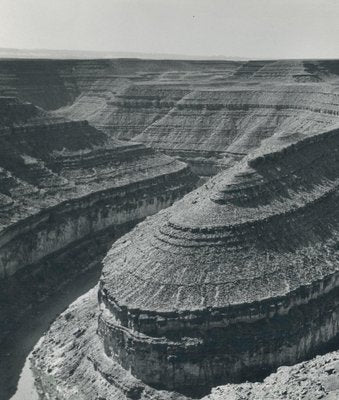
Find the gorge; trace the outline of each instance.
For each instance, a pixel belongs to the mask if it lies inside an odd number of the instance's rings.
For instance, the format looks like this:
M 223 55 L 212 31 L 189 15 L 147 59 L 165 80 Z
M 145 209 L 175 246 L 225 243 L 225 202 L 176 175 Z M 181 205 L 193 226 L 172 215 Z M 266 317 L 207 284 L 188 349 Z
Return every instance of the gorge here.
M 24 315 L 25 299 L 12 307 L 7 300 L 28 282 L 43 278 L 49 281 L 47 292 L 98 264 L 114 241 L 102 263 L 103 269 L 98 285 L 60 315 L 33 352 L 32 365 L 40 398 L 67 399 L 151 399 L 226 398 L 235 399 L 330 398 L 339 394 L 337 351 L 306 361 L 316 355 L 338 349 L 338 213 L 336 207 L 338 193 L 339 109 L 339 62 L 335 60 L 199 61 L 117 59 L 113 60 L 0 60 L 0 283 L 2 289 L 0 315 L 3 320 L 0 339 L 8 337 Z M 310 389 L 299 397 L 295 377 L 304 374 L 302 387 Z M 314 373 L 318 368 L 320 382 Z

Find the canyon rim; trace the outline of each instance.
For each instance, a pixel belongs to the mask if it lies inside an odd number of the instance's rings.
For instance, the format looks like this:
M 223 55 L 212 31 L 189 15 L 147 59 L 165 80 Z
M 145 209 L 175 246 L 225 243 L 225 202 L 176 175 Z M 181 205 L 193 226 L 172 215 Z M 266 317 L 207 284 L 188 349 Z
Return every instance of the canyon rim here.
M 1 277 L 6 297 L 33 280 L 43 281 L 45 292 L 89 268 L 94 261 L 103 257 L 114 239 L 118 239 L 102 261 L 103 269 L 98 287 L 82 297 L 60 316 L 33 352 L 32 365 L 37 387 L 42 397 L 86 399 L 164 398 L 220 397 L 231 391 L 234 399 L 244 390 L 247 397 L 268 396 L 279 386 L 280 375 L 271 375 L 262 383 L 241 383 L 260 381 L 283 365 L 285 375 L 293 374 L 298 365 L 303 365 L 305 388 L 314 384 L 314 362 L 298 363 L 335 348 L 338 330 L 337 191 L 338 174 L 339 62 L 330 60 L 219 62 L 132 60 L 5 60 L 0 62 L 1 80 L 2 218 Z M 20 309 L 15 318 L 9 316 L 19 305 L 3 307 L 4 337 L 19 323 L 28 305 L 19 301 Z M 337 352 L 324 356 L 331 366 L 331 385 L 316 386 L 324 396 L 333 392 Z M 55 93 L 52 100 L 41 95 L 46 86 Z M 295 384 L 291 377 L 284 386 Z M 47 71 L 41 84 L 41 70 Z M 319 372 L 325 361 L 320 357 Z
M 0 49 L 0 400 L 290 400 L 339 399 L 339 56 L 335 38 L 339 5 L 329 0 L 320 0 L 321 11 L 314 0 L 266 2 L 262 0 L 220 1 L 184 0 L 179 6 L 176 0 L 102 1 L 99 6 L 92 0 L 81 2 L 28 2 L 17 8 L 4 0 L 4 18 L 0 17 L 0 39 L 7 48 Z M 219 50 L 235 57 L 214 56 Z M 9 21 L 16 21 L 15 32 Z

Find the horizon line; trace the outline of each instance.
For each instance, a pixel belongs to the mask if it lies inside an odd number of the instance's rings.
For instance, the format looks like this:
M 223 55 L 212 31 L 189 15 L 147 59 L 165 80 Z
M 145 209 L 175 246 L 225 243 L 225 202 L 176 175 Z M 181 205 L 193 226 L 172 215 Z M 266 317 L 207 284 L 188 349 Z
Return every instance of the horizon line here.
M 103 54 L 101 55 L 107 54 L 107 57 L 99 57 L 95 59 L 134 59 L 157 60 L 170 60 L 185 61 L 185 58 L 191 61 L 202 61 L 206 60 L 225 61 L 270 61 L 274 60 L 278 61 L 283 60 L 296 60 L 335 60 L 339 59 L 339 55 L 336 57 L 297 57 L 285 57 L 281 58 L 263 57 L 233 56 L 227 56 L 222 54 L 208 55 L 197 55 L 174 53 L 169 53 L 133 51 L 105 50 L 64 49 L 38 48 L 32 48 L 0 47 L 0 55 L 0 59 L 5 59 L 18 58 L 25 59 L 25 57 L 15 57 L 3 56 L 1 52 L 35 52 L 68 53 Z M 49 59 L 48 54 L 42 57 L 28 57 L 31 59 Z M 60 58 L 56 57 L 52 57 L 51 59 L 68 59 L 64 57 Z M 76 59 L 83 59 L 80 57 L 76 57 Z M 114 54 L 118 55 L 115 58 Z M 153 56 L 157 58 L 152 58 Z

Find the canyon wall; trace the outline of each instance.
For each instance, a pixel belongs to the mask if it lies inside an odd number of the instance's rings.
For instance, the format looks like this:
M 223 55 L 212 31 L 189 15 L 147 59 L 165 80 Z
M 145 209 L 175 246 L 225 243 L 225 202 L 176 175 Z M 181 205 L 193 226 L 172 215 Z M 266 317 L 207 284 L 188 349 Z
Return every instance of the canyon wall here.
M 337 60 L 323 61 L 312 60 L 231 62 L 227 61 L 127 60 L 9 60 L 0 62 L 0 95 L 13 96 L 53 111 L 54 115 L 75 120 L 88 120 L 91 125 L 103 130 L 118 139 L 138 141 L 185 161 L 200 175 L 212 175 L 229 166 L 260 145 L 262 140 L 274 134 L 302 132 L 314 133 L 338 123 L 338 64 Z
M 124 81 L 129 84 L 136 82 L 145 82 L 155 79 L 163 79 L 163 77 L 175 77 L 177 72 L 182 75 L 190 74 L 193 69 L 197 75 L 204 71 L 219 71 L 224 74 L 228 71 L 232 71 L 238 67 L 238 63 L 230 61 L 207 61 L 149 60 L 127 59 L 105 60 L 0 60 L 0 96 L 12 96 L 32 103 L 45 109 L 51 110 L 70 105 L 80 96 L 84 95 L 88 97 L 88 102 L 93 101 L 90 108 L 95 110 L 95 101 L 102 99 L 106 101 L 107 97 L 114 96 L 115 92 Z
M 69 253 L 72 246 L 82 252 L 85 245 L 128 227 L 170 205 L 197 186 L 198 178 L 191 170 L 202 176 L 217 175 L 173 206 L 148 219 L 115 243 L 105 259 L 104 268 L 97 291 L 71 306 L 55 323 L 33 356 L 37 383 L 51 397 L 89 399 L 98 396 L 109 399 L 183 399 L 205 395 L 216 385 L 260 378 L 281 365 L 295 363 L 320 351 L 338 337 L 338 214 L 336 209 L 338 180 L 339 61 L 288 60 L 240 62 L 125 60 L 1 60 L 0 65 L 0 277 L 5 283 L 24 271 L 32 271 L 52 254 Z M 79 252 L 75 265 L 84 258 Z
M 339 160 L 339 130 L 335 129 L 313 135 L 304 134 L 273 137 L 264 141 L 261 147 L 228 170 L 222 172 L 169 208 L 148 219 L 116 242 L 106 256 L 98 290 L 99 306 L 92 319 L 84 319 L 77 345 L 75 350 L 61 361 L 54 356 L 62 350 L 52 348 L 59 339 L 60 332 L 69 332 L 60 344 L 60 348 L 67 348 L 71 342 L 72 316 L 69 323 L 61 316 L 33 355 L 38 383 L 49 393 L 58 390 L 62 399 L 72 385 L 80 389 L 73 377 L 61 384 L 60 377 L 67 374 L 72 363 L 80 381 L 79 373 L 88 373 L 94 388 L 100 386 L 99 392 L 111 397 L 159 399 L 201 397 L 217 385 L 260 378 L 282 365 L 291 365 L 322 350 L 338 337 L 338 285 L 339 279 L 337 242 L 339 221 L 337 212 Z M 90 293 L 87 305 L 94 311 L 96 299 Z M 71 315 L 81 307 L 75 303 L 69 310 Z M 86 361 L 81 354 L 84 350 L 88 355 Z M 47 369 L 52 371 L 50 380 L 46 374 Z M 87 399 L 87 395 L 81 391 L 81 399 Z
M 10 124 L 3 122 L 0 138 L 0 278 L 12 275 L 21 268 L 37 262 L 42 258 L 74 242 L 112 226 L 116 226 L 141 219 L 171 204 L 194 186 L 197 180 L 183 163 L 157 153 L 138 144 L 119 142 L 92 127 L 85 121 L 67 121 L 52 117 L 30 104 L 22 104 L 7 97 L 7 122 L 14 111 L 17 123 Z M 19 106 L 25 111 L 17 113 Z
M 99 298 L 102 304 L 98 333 L 102 340 L 106 354 L 142 381 L 154 387 L 195 395 L 221 383 L 255 378 L 258 370 L 269 371 L 283 364 L 292 364 L 306 357 L 322 345 L 333 339 L 338 333 L 338 275 L 335 245 L 337 222 L 336 214 L 338 162 L 338 129 L 314 136 L 305 135 L 294 144 L 285 144 L 281 138 L 269 141 L 250 157 L 208 182 L 199 194 L 193 193 L 146 224 L 141 224 L 131 233 L 115 244 L 105 259 L 100 285 Z M 148 260 L 138 260 L 141 254 L 149 254 Z M 282 149 L 275 150 L 275 142 L 282 143 Z
M 95 289 L 80 298 L 69 307 L 52 326 L 44 343 L 44 347 L 40 347 L 33 352 L 33 367 L 37 386 L 42 398 L 47 392 L 52 398 L 67 399 L 71 396 L 79 400 L 91 399 L 96 396 L 112 400 L 120 399 L 125 400 L 129 399 L 186 400 L 191 398 L 178 393 L 167 391 L 159 391 L 143 383 L 117 364 L 112 364 L 103 353 L 101 345 L 97 338 L 95 321 L 99 313 L 96 290 Z M 206 400 L 281 400 L 285 399 L 296 400 L 307 400 L 322 399 L 335 400 L 338 395 L 339 353 L 336 351 L 293 366 L 280 367 L 277 372 L 270 375 L 263 382 L 231 384 L 213 388 L 211 394 L 202 398 Z M 57 362 L 62 352 L 67 352 L 69 356 Z

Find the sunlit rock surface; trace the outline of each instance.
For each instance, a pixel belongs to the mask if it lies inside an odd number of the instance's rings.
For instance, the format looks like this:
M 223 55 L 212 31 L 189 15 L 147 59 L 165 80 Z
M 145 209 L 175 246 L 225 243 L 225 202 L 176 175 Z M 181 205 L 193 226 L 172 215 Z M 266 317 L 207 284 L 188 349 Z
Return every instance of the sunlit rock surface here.
M 135 143 L 123 143 L 89 125 L 87 121 L 69 121 L 55 117 L 29 103 L 21 103 L 16 98 L 0 97 L 1 108 L 0 122 L 0 278 L 12 275 L 18 270 L 41 259 L 45 256 L 87 236 L 111 226 L 139 220 L 169 205 L 175 200 L 194 187 L 196 180 L 185 164 Z
M 96 322 L 99 311 L 97 300 L 97 290 L 95 289 L 78 299 L 52 326 L 44 342 L 44 346 L 35 351 L 33 355 L 33 368 L 38 389 L 42 399 L 48 398 L 80 400 L 98 398 L 104 398 L 108 400 L 146 399 L 169 400 L 186 400 L 190 398 L 175 392 L 160 391 L 146 385 L 121 367 L 106 356 L 96 334 Z M 339 352 L 333 352 L 290 367 L 280 367 L 277 372 L 266 378 L 263 382 L 236 384 L 230 384 L 212 389 L 212 393 L 202 399 L 207 400 L 310 400 L 319 399 L 334 400 L 338 398 L 339 390 Z
M 0 95 L 11 95 L 53 111 L 55 115 L 78 120 L 88 119 L 90 124 L 107 132 L 113 137 L 126 140 L 133 139 L 187 161 L 199 175 L 211 175 L 230 165 L 260 145 L 261 140 L 280 132 L 316 132 L 338 122 L 339 65 L 337 60 L 324 61 L 310 60 L 251 61 L 245 62 L 221 61 L 135 60 L 9 60 L 0 62 Z
M 0 62 L 0 134 L 1 148 L 0 169 L 1 275 L 5 277 L 78 240 L 94 238 L 110 226 L 139 220 L 168 206 L 193 188 L 198 180 L 182 159 L 200 176 L 217 175 L 170 208 L 147 220 L 117 242 L 105 258 L 103 273 L 97 290 L 75 303 L 55 323 L 35 352 L 33 361 L 37 383 L 45 397 L 83 399 L 175 399 L 204 396 L 238 398 L 301 398 L 336 396 L 337 370 L 328 375 L 323 364 L 335 362 L 337 353 L 279 371 L 262 383 L 242 384 L 246 379 L 259 380 L 283 365 L 292 365 L 323 351 L 338 338 L 338 218 L 337 214 L 339 97 L 339 62 L 335 60 L 251 61 L 245 62 L 121 60 L 7 60 Z M 305 367 L 305 378 L 300 386 L 294 378 Z M 286 377 L 287 393 L 279 390 Z M 311 372 L 319 367 L 318 378 Z
M 205 400 L 258 400 L 298 399 L 309 400 L 319 399 L 334 400 L 339 397 L 339 352 L 333 352 L 323 356 L 318 356 L 311 360 L 296 365 L 291 367 L 280 367 L 277 373 L 272 374 L 261 383 L 246 383 L 238 385 L 231 384 L 213 389 L 211 395 L 207 396 Z
M 71 398 L 74 400 L 100 398 L 111 400 L 142 399 L 157 399 L 186 400 L 185 396 L 179 394 L 164 391 L 160 392 L 144 384 L 106 356 L 96 334 L 97 324 L 92 322 L 97 321 L 99 309 L 97 299 L 97 289 L 93 289 L 70 306 L 52 326 L 48 336 L 45 340 L 43 347 L 33 353 L 34 361 L 33 371 L 36 377 L 36 384 L 42 399 L 52 398 L 61 399 Z M 67 353 L 67 360 L 64 358 Z
M 220 384 L 258 378 L 282 365 L 291 365 L 313 355 L 338 336 L 338 255 L 337 251 L 338 219 L 336 204 L 339 171 L 338 154 L 338 129 L 313 135 L 288 136 L 269 139 L 256 151 L 229 170 L 221 173 L 168 209 L 147 220 L 117 242 L 105 258 L 99 289 L 100 310 L 89 323 L 93 332 L 88 335 L 87 350 L 83 350 L 81 339 L 72 357 L 64 354 L 58 362 L 50 345 L 59 337 L 58 330 L 69 330 L 78 325 L 59 318 L 36 353 L 34 362 L 43 386 L 50 394 L 56 387 L 68 394 L 68 384 L 59 386 L 59 373 L 67 374 L 68 362 L 86 363 L 88 372 L 94 368 L 106 382 L 103 386 L 112 398 L 117 389 L 121 397 L 134 398 L 134 390 L 139 391 L 137 397 L 166 398 L 170 396 L 201 396 Z M 44 375 L 47 368 L 53 371 L 56 362 L 55 382 Z M 61 346 L 67 345 L 71 339 L 62 334 Z M 90 348 L 93 353 L 84 360 L 82 354 L 89 354 Z M 76 384 L 74 390 L 83 390 Z M 81 307 L 79 302 L 71 307 Z M 87 398 L 83 392 L 79 398 Z

